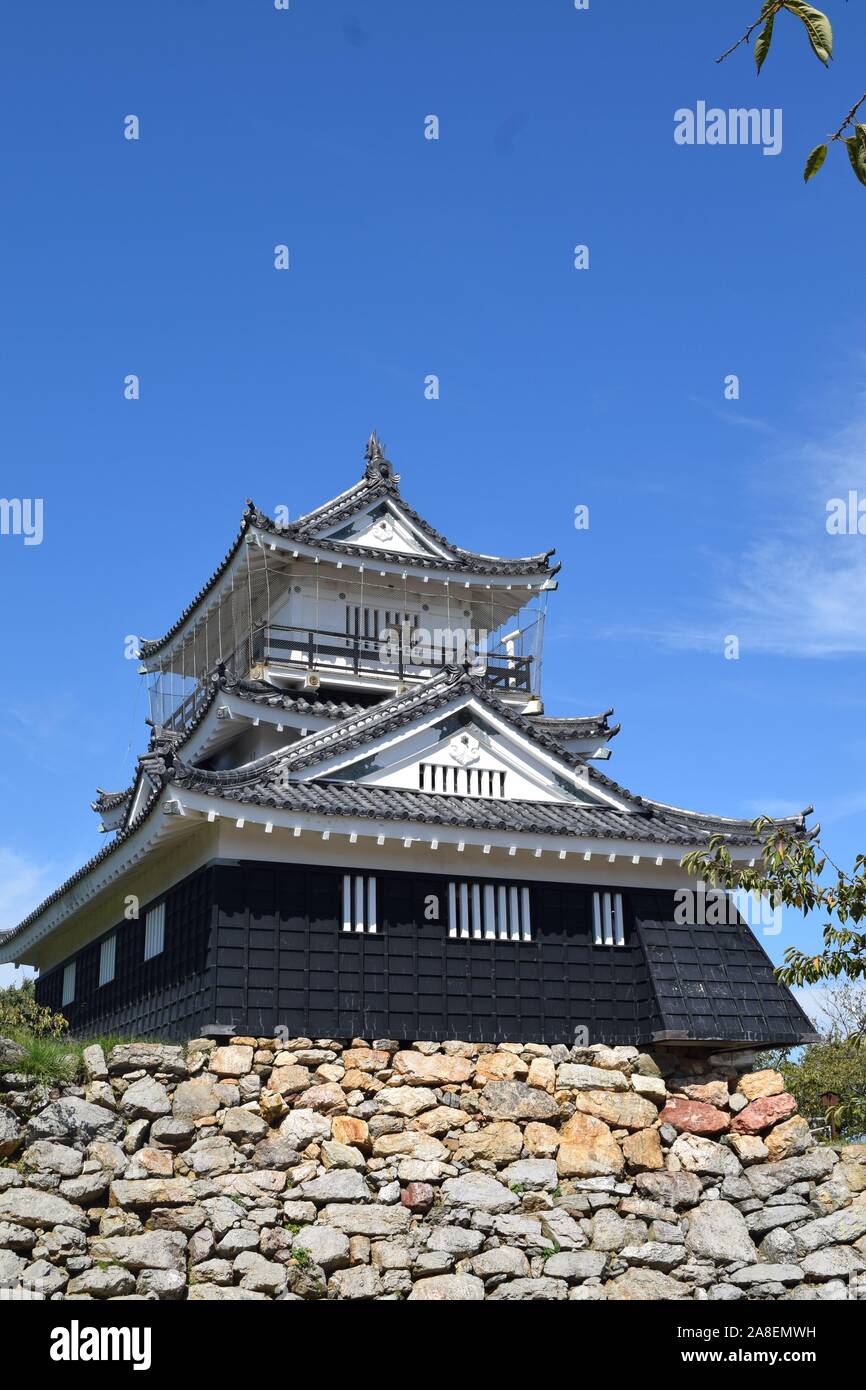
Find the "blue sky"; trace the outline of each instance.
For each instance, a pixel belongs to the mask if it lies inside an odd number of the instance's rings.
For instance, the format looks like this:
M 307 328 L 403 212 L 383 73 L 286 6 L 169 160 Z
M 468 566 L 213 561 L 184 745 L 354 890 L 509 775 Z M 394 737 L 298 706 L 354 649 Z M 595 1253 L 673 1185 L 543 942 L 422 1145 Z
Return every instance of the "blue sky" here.
M 73 5 L 46 0 L 8 13 L 0 61 L 4 327 L 0 368 L 3 496 L 44 498 L 44 543 L 0 536 L 4 639 L 0 647 L 0 927 L 11 924 L 101 844 L 89 804 L 95 786 L 121 787 L 145 741 L 143 690 L 122 649 L 126 634 L 160 635 L 217 564 L 235 533 L 246 496 L 296 515 L 356 480 L 368 431 L 379 429 L 412 504 L 461 545 L 509 554 L 555 546 L 564 568 L 549 620 L 544 691 L 548 712 L 583 713 L 614 705 L 623 726 L 608 770 L 632 789 L 675 803 L 737 816 L 816 806 L 828 850 L 842 863 L 866 847 L 865 537 L 826 534 L 826 501 L 866 487 L 866 289 L 860 251 L 866 199 L 837 144 L 817 180 L 803 186 L 803 159 L 866 87 L 866 20 L 861 7 L 828 0 L 838 59 L 824 71 L 792 16 L 783 14 L 761 79 L 746 48 L 718 67 L 713 60 L 754 19 L 759 0 L 592 1 L 586 12 L 566 0 L 441 0 L 434 6 L 395 0 L 293 0 L 285 13 L 268 1 Z M 783 151 L 674 144 L 674 111 L 697 104 L 782 108 Z M 816 940 L 815 928 L 790 920 L 769 951 Z M 290 271 L 273 269 L 275 244 L 290 246 Z M 126 374 L 141 376 L 141 400 L 124 400 Z M 589 245 L 590 269 L 573 269 L 574 245 Z M 122 138 L 126 115 L 140 117 L 140 140 Z M 440 376 L 440 400 L 425 400 L 424 377 Z M 727 634 L 740 637 L 740 660 L 723 659 Z M 573 528 L 576 505 L 590 506 L 589 530 Z M 739 376 L 740 400 L 724 399 L 724 378 Z M 440 140 L 423 139 L 429 114 L 440 118 Z

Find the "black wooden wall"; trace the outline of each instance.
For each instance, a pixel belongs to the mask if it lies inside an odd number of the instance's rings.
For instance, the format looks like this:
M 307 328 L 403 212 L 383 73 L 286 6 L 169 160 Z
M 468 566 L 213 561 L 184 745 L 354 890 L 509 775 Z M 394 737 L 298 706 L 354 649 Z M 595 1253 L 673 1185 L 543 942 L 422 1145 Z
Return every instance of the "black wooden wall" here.
M 138 920 L 122 921 L 112 930 L 117 936 L 114 980 L 104 986 L 98 986 L 101 943 L 109 933 L 103 933 L 36 981 L 36 999 L 67 1017 L 74 1035 L 118 1034 L 180 1039 L 194 1036 L 208 1011 L 214 908 L 214 869 L 208 868 L 185 879 L 166 895 L 164 951 L 144 962 L 145 911 L 154 903 L 142 904 Z M 75 1002 L 61 1006 L 63 967 L 74 959 L 76 963 Z
M 117 1033 L 181 1040 L 207 1030 L 264 1036 L 283 1026 L 291 1036 L 572 1043 L 647 1043 L 667 1032 L 686 1040 L 791 1043 L 801 1040 L 811 1027 L 790 993 L 775 982 L 770 961 L 745 924 L 707 927 L 675 924 L 673 893 L 638 889 L 623 892 L 625 946 L 594 946 L 592 939 L 592 885 L 529 884 L 533 940 L 526 942 L 448 938 L 448 876 L 378 873 L 378 931 L 374 934 L 342 931 L 342 872 L 334 869 L 236 861 L 214 864 L 189 877 L 166 894 L 165 950 L 148 963 L 143 957 L 145 904 L 139 921 L 119 923 L 115 980 L 98 988 L 99 937 L 77 953 L 76 1000 L 63 1010 L 75 1034 Z M 37 998 L 59 1011 L 64 961 L 37 982 Z M 440 900 L 442 921 L 425 920 L 425 900 L 432 894 Z
M 265 1036 L 281 1025 L 293 1035 L 522 1041 L 575 1042 L 575 1028 L 587 1027 L 590 1041 L 629 1041 L 648 1026 L 651 1009 L 650 989 L 641 948 L 626 914 L 626 945 L 617 949 L 592 946 L 591 888 L 531 885 L 533 941 L 519 942 L 448 938 L 446 876 L 378 874 L 378 930 L 374 935 L 342 931 L 342 877 L 331 871 L 252 863 L 242 869 L 217 868 L 217 925 L 215 1021 L 245 1020 L 248 1032 Z M 439 896 L 443 921 L 425 921 L 424 904 L 428 895 Z

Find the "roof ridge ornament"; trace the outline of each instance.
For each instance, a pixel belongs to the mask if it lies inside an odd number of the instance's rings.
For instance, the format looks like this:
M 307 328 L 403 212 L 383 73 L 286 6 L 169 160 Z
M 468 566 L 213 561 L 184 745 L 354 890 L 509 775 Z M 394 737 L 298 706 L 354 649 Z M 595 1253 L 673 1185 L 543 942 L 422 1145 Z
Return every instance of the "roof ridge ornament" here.
M 368 480 L 377 481 L 398 482 L 398 475 L 394 474 L 391 462 L 386 458 L 383 446 L 375 430 L 370 435 L 365 448 L 364 455 L 366 463 L 365 476 Z

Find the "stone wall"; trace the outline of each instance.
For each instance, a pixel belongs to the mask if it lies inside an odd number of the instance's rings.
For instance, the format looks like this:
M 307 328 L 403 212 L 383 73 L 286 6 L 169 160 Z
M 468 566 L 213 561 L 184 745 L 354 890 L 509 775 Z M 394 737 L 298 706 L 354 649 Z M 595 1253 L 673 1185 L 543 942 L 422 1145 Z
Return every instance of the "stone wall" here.
M 447 1043 L 236 1038 L 225 1047 L 200 1038 L 183 1047 L 144 1043 L 85 1050 L 87 1085 L 50 1090 L 15 1072 L 16 1048 L 0 1039 L 0 1285 L 6 1297 L 264 1300 L 269 1299 L 563 1300 L 642 1299 L 866 1299 L 866 1145 L 816 1146 L 777 1072 L 748 1070 L 754 1059 L 731 1052 L 705 1058 L 600 1046 L 585 1048 Z

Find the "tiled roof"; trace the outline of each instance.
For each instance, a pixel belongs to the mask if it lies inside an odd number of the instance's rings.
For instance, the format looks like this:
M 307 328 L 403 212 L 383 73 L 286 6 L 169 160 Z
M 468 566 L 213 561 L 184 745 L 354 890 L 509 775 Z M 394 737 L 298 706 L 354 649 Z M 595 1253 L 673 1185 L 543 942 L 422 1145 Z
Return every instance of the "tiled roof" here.
M 572 768 L 587 766 L 581 757 L 564 749 L 558 740 L 539 727 L 535 717 L 519 715 L 502 701 L 483 680 L 465 667 L 450 666 L 422 685 L 372 705 L 359 707 L 350 715 L 338 720 L 330 727 L 314 732 L 287 748 L 277 750 L 241 767 L 202 775 L 219 779 L 226 784 L 256 780 L 277 767 L 281 774 L 313 766 L 334 756 L 362 748 L 373 740 L 451 703 L 463 696 L 471 696 L 491 710 L 492 714 L 513 726 L 516 730 Z M 605 787 L 628 798 L 636 807 L 642 803 L 639 798 L 593 768 L 587 768 L 589 776 Z
M 265 681 L 239 680 L 232 681 L 222 677 L 218 687 L 227 693 L 254 704 L 319 718 L 339 720 L 367 711 L 368 706 L 361 702 L 306 699 L 281 690 Z
M 482 573 L 532 573 L 549 571 L 547 561 L 554 551 L 550 550 L 530 556 L 511 559 L 480 554 L 457 546 L 437 530 L 409 505 L 399 492 L 399 481 L 374 432 L 370 437 L 365 451 L 366 469 L 361 482 L 338 497 L 282 528 L 282 533 L 316 545 L 328 544 L 342 551 L 387 558 L 399 562 L 407 563 L 407 554 L 401 551 L 388 552 L 381 549 L 357 546 L 341 541 L 324 542 L 320 536 L 321 530 L 330 529 L 363 511 L 376 501 L 392 498 L 420 532 L 440 548 L 451 552 L 460 561 L 448 561 L 435 556 L 423 556 L 424 564 L 430 562 L 436 567 L 450 567 Z M 263 523 L 273 525 L 268 517 Z
M 355 707 L 331 727 L 312 734 L 290 746 L 237 769 L 210 772 L 184 763 L 177 754 L 220 690 L 235 690 L 244 698 L 272 699 L 272 690 L 263 683 L 215 681 L 210 696 L 183 737 L 154 732 L 149 749 L 139 761 L 154 785 L 140 811 L 116 836 L 0 941 L 4 946 L 24 932 L 27 927 L 129 839 L 152 813 L 165 786 L 176 785 L 232 802 L 321 815 L 531 833 L 695 847 L 705 844 L 711 835 L 723 834 L 731 845 L 761 846 L 749 821 L 709 816 L 644 799 L 628 791 L 567 750 L 532 717 L 517 714 L 466 669 L 449 668 L 420 688 L 370 707 Z M 387 732 L 453 702 L 462 695 L 470 695 L 566 765 L 585 768 L 589 784 L 612 790 L 627 804 L 621 808 L 577 802 L 534 802 L 453 796 L 327 780 L 287 781 L 285 774 L 326 761 L 334 755 L 360 748 Z M 789 829 L 806 835 L 805 813 L 779 822 Z M 331 702 L 309 702 L 311 713 Z M 288 705 L 308 704 L 286 696 Z M 124 799 L 130 792 L 108 795 Z
M 556 739 L 537 727 L 534 717 L 514 713 L 478 678 L 465 669 L 451 667 L 419 688 L 392 698 L 238 768 L 215 771 L 198 769 L 177 760 L 169 777 L 183 786 L 226 799 L 299 810 L 318 806 L 312 788 L 328 787 L 330 814 L 365 814 L 364 807 L 381 819 L 429 819 L 432 823 L 473 825 L 475 816 L 488 817 L 484 824 L 509 829 L 549 827 L 551 833 L 591 835 L 593 825 L 608 838 L 626 836 L 686 845 L 703 844 L 711 834 L 723 834 L 734 844 L 759 845 L 750 820 L 714 817 L 645 800 L 589 765 L 582 757 L 563 749 Z M 579 803 L 501 802 L 342 783 L 323 778 L 316 781 L 288 782 L 288 776 L 341 755 L 364 749 L 378 738 L 454 702 L 462 696 L 471 696 L 569 767 L 585 769 L 589 783 L 614 793 L 627 804 L 624 808 L 585 806 Z M 804 814 L 782 822 L 793 830 L 804 830 Z M 641 815 L 653 828 L 642 836 L 636 828 Z
M 177 751 L 186 744 L 194 731 L 203 721 L 219 693 L 227 693 L 249 703 L 317 718 L 325 718 L 337 721 L 365 711 L 366 706 L 357 702 L 308 700 L 280 690 L 265 681 L 237 680 L 224 675 L 212 679 L 210 690 L 182 735 L 167 739 L 162 731 L 152 733 L 147 752 L 138 758 L 139 766 L 150 772 L 155 749 L 158 756 L 162 756 L 167 746 Z M 96 813 L 106 813 L 129 801 L 134 794 L 136 783 L 119 792 L 108 793 L 97 787 L 97 798 L 90 804 Z
M 614 712 L 612 708 L 600 714 L 588 716 L 564 717 L 542 715 L 532 716 L 533 722 L 546 733 L 556 739 L 603 737 L 608 740 L 620 732 L 621 724 L 609 725 L 608 718 Z
M 747 925 L 739 916 L 710 926 L 677 922 L 671 893 L 631 887 L 629 895 L 641 944 L 651 1011 L 650 1040 L 714 1040 L 723 1046 L 728 1041 L 790 1046 L 818 1040 L 814 1027 L 788 989 L 776 980 L 772 963 Z
M 581 838 L 695 846 L 705 843 L 707 835 L 697 830 L 679 826 L 647 811 L 633 812 L 576 803 L 506 800 L 439 794 L 325 780 L 283 783 L 277 773 L 244 783 L 181 765 L 170 776 L 179 787 L 232 802 L 301 813 L 405 823 L 410 822 L 481 830 L 508 831 Z M 741 843 L 739 836 L 731 834 L 731 843 Z M 753 834 L 741 842 L 753 843 Z
M 205 584 L 161 638 L 141 640 L 141 656 L 148 659 L 165 646 L 214 587 L 231 563 L 249 529 L 257 529 L 336 555 L 349 555 L 402 565 L 416 565 L 449 573 L 469 573 L 481 576 L 550 576 L 560 568 L 549 563 L 553 550 L 513 559 L 479 554 L 454 545 L 412 509 L 399 492 L 398 478 L 380 452 L 371 457 L 369 442 L 366 471 L 361 481 L 331 501 L 287 524 L 278 524 L 248 500 L 237 536 L 223 560 Z M 451 552 L 454 558 L 429 555 L 416 557 L 401 551 L 389 551 L 321 537 L 319 533 L 360 512 L 377 500 L 391 497 L 421 532 L 438 546 Z
M 118 807 L 127 801 L 132 794 L 133 788 L 131 786 L 121 791 L 110 793 L 98 787 L 96 799 L 91 804 L 93 810 L 102 813 L 108 812 Z
M 432 713 L 462 696 L 471 696 L 489 709 L 493 715 L 507 723 L 571 767 L 587 766 L 580 757 L 564 749 L 558 739 L 547 731 L 535 716 L 521 715 L 501 700 L 484 679 L 465 667 L 449 666 L 422 685 L 368 707 L 330 727 L 311 734 L 288 749 L 248 765 L 255 774 L 275 760 L 280 760 L 286 769 L 295 770 L 312 766 L 339 754 L 362 748 L 372 740 Z M 607 787 L 640 801 L 592 768 L 589 773 Z
M 140 653 L 143 658 L 147 658 L 165 646 L 176 633 L 181 629 L 188 618 L 196 609 L 204 598 L 209 594 L 229 567 L 236 554 L 242 545 L 245 534 L 249 530 L 254 510 L 253 504 L 248 502 L 242 517 L 238 534 L 223 559 L 209 578 L 164 635 L 157 639 L 142 639 L 140 643 Z
M 47 910 L 66 893 L 118 850 L 140 827 L 149 817 L 157 804 L 163 788 L 161 783 L 151 791 L 142 808 L 135 818 L 120 830 L 98 853 L 93 856 L 41 902 L 32 912 L 13 928 L 0 935 L 0 945 L 5 946 L 20 935 Z

